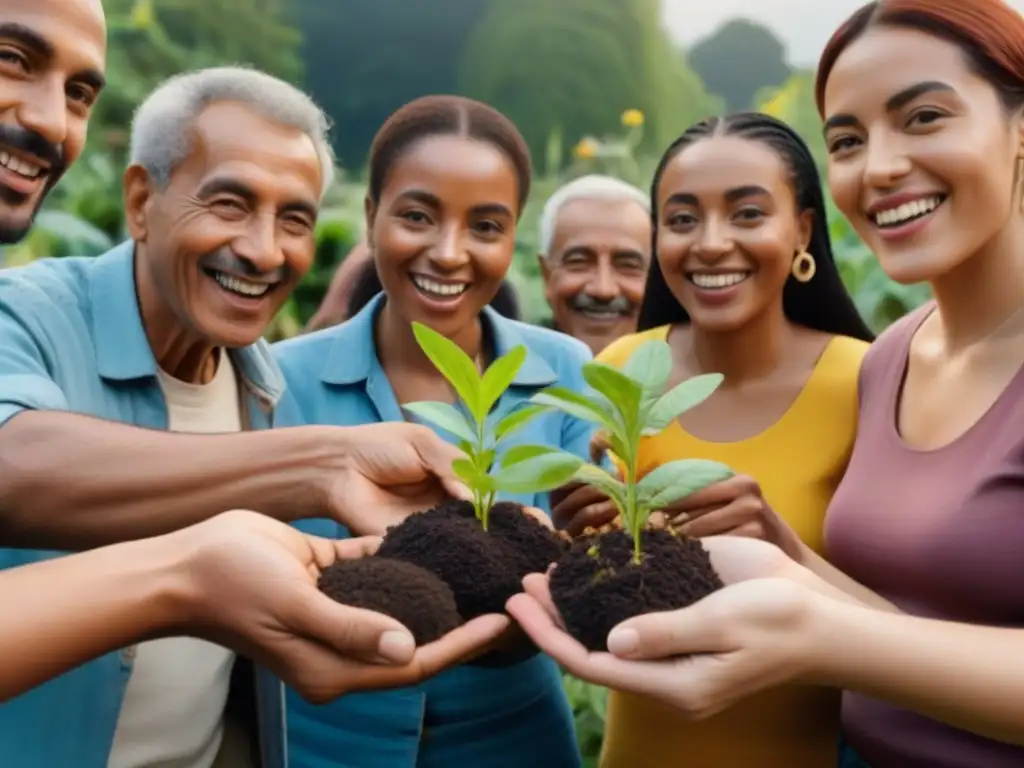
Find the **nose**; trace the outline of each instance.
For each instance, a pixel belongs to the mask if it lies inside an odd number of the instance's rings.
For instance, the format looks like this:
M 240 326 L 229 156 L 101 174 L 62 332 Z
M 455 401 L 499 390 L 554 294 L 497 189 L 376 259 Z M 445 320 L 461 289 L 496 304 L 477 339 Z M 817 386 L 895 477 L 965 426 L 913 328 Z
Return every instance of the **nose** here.
M 869 138 L 866 148 L 863 175 L 864 182 L 867 186 L 877 188 L 890 188 L 902 177 L 909 173 L 911 164 L 895 138 L 890 138 L 881 134 L 877 134 Z
M 448 272 L 452 272 L 469 263 L 470 259 L 459 228 L 454 226 L 444 229 L 430 253 L 430 259 L 438 269 Z
M 232 249 L 236 255 L 250 262 L 261 272 L 267 272 L 281 267 L 285 262 L 285 257 L 278 242 L 275 216 L 269 215 L 260 215 L 251 217 L 249 225 L 244 233 L 233 241 Z
M 714 261 L 728 253 L 733 249 L 733 243 L 728 231 L 728 226 L 717 217 L 709 217 L 702 228 L 695 250 L 697 256 L 703 260 Z
M 68 125 L 66 101 L 63 82 L 56 78 L 43 78 L 26 94 L 26 98 L 19 104 L 15 114 L 21 127 L 37 134 L 53 145 L 62 145 L 67 137 Z
M 618 296 L 620 292 L 619 287 L 614 270 L 609 262 L 604 259 L 599 259 L 590 280 L 587 285 L 586 292 L 595 298 L 609 300 Z

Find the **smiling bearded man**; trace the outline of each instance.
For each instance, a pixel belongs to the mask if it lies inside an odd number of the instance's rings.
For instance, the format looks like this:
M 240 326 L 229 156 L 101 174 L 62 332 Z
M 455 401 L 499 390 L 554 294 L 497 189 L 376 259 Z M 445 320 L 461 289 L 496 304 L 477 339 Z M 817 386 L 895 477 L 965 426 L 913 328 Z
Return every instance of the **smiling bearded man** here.
M 647 195 L 623 181 L 608 176 L 588 175 L 566 184 L 549 198 L 541 215 L 539 260 L 544 282 L 545 297 L 552 311 L 554 328 L 587 344 L 595 355 L 622 336 L 635 332 L 638 312 L 642 300 L 651 257 L 650 203 Z
M 14 244 L 25 236 L 48 193 L 83 150 L 89 114 L 104 85 L 106 30 L 101 0 L 1 0 L 0 5 L 0 41 L 4 55 L 0 59 L 0 244 Z

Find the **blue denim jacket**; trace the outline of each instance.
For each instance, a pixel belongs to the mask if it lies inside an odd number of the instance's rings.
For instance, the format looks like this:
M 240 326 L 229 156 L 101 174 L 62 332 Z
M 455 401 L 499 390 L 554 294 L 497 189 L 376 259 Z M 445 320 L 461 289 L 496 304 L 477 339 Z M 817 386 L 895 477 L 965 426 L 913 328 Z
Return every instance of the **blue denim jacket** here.
M 286 695 L 288 760 L 291 768 L 348 768 L 575 768 L 581 764 L 572 717 L 557 665 L 547 656 L 541 655 L 507 669 L 454 668 L 418 686 L 399 690 L 348 696 L 324 706 L 310 706 L 291 690 Z M 374 338 L 374 319 L 385 299 L 379 295 L 346 324 L 276 344 L 273 348 L 287 383 L 287 392 L 275 414 L 275 427 L 305 424 L 359 425 L 405 419 L 377 355 Z M 512 385 L 495 406 L 498 418 L 527 402 L 534 393 L 554 383 L 578 391 L 584 390 L 581 367 L 591 356 L 588 347 L 569 337 L 507 319 L 487 308 L 482 319 L 497 356 L 522 343 L 529 353 Z M 554 445 L 588 458 L 592 428 L 588 423 L 557 413 L 544 414 L 517 432 L 509 444 Z M 322 519 L 299 522 L 301 530 L 327 537 L 347 537 L 348 531 L 332 520 Z M 548 494 L 501 495 L 505 499 L 548 510 Z
M 98 257 L 49 259 L 0 272 L 0 425 L 26 409 L 67 411 L 153 429 L 168 429 L 167 406 L 156 376 L 157 367 L 139 315 L 134 279 L 134 245 L 129 241 Z M 132 664 L 132 654 L 118 652 L 105 655 L 0 706 L 0 765 L 21 768 L 106 768 Z M 283 380 L 265 342 L 231 353 L 243 382 L 250 429 L 268 429 L 272 411 L 283 391 Z M 281 685 L 266 673 L 259 673 L 257 693 L 263 768 L 284 768 Z M 66 554 L 56 551 L 0 549 L 0 568 L 9 568 Z

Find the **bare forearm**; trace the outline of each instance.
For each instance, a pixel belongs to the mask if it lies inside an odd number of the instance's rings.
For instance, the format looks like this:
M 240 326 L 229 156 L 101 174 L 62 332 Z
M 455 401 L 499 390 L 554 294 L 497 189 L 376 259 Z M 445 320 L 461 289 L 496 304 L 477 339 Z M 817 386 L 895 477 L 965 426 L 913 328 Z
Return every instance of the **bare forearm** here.
M 184 614 L 184 590 L 179 589 L 182 570 L 174 553 L 156 539 L 109 547 L 0 572 L 0 616 L 5 617 L 0 628 L 0 701 L 6 700 L 102 654 L 170 630 L 178 621 L 178 614 Z
M 1021 650 L 1024 646 L 1024 630 L 975 626 L 880 612 L 830 601 L 819 609 L 816 665 L 822 682 L 869 695 L 980 735 L 1007 742 L 1024 744 L 1024 710 L 1020 699 L 1024 686 L 1024 666 L 1021 662 Z
M 251 508 L 286 522 L 316 514 L 325 504 L 317 485 L 323 473 L 316 470 L 326 446 L 314 428 L 272 430 L 228 435 L 171 434 L 57 412 L 27 412 L 14 417 L 0 429 L 0 546 L 77 550 L 162 534 L 191 525 L 232 508 Z
M 804 545 L 801 549 L 799 563 L 817 576 L 843 593 L 853 598 L 859 603 L 877 610 L 896 613 L 901 613 L 900 609 L 887 600 L 848 576 L 819 555 L 814 552 Z M 817 591 L 825 592 L 819 588 Z

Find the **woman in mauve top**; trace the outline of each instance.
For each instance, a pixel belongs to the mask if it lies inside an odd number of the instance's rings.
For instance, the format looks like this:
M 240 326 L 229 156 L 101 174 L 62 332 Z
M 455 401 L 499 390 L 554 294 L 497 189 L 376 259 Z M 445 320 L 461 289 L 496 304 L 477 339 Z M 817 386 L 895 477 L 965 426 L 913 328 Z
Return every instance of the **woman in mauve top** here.
M 667 149 L 654 177 L 651 199 L 655 249 L 639 320 L 640 332 L 626 336 L 606 348 L 597 360 L 620 367 L 643 342 L 665 339 L 673 351 L 672 383 L 704 372 L 723 372 L 726 382 L 709 400 L 658 435 L 642 439 L 638 455 L 641 476 L 673 460 L 698 457 L 724 462 L 736 471 L 762 479 L 764 493 L 799 539 L 814 551 L 821 550 L 826 509 L 849 459 L 856 431 L 858 372 L 872 337 L 841 282 L 832 254 L 823 192 L 813 157 L 803 140 L 786 124 L 760 113 L 737 113 L 696 123 Z M 676 711 L 650 698 L 612 691 L 600 768 L 659 768 L 676 764 L 676 756 L 685 753 L 690 766 L 835 768 L 838 754 L 840 693 L 837 689 L 793 685 L 765 691 L 698 725 L 685 722 Z M 583 524 L 604 522 L 596 513 L 617 514 L 613 505 L 590 488 L 575 490 L 553 510 L 556 521 L 575 533 Z M 736 532 L 734 524 L 694 534 Z
M 1024 18 L 1000 0 L 882 0 L 860 10 L 836 33 L 822 57 L 816 90 L 829 152 L 829 184 L 833 198 L 893 279 L 903 284 L 929 282 L 936 299 L 897 323 L 876 342 L 861 368 L 859 429 L 849 467 L 829 509 L 825 538 L 831 565 L 804 548 L 794 578 L 825 592 L 837 588 L 860 606 L 826 601 L 792 582 L 757 580 L 728 588 L 691 609 L 632 622 L 609 643 L 620 655 L 653 657 L 702 651 L 716 656 L 665 664 L 659 671 L 580 653 L 524 595 L 510 608 L 541 646 L 578 675 L 648 693 L 660 690 L 696 717 L 706 716 L 756 690 L 790 680 L 837 683 L 846 688 L 842 719 L 848 740 L 861 756 L 846 763 L 881 768 L 1006 768 L 1024 766 L 1024 567 L 1024 294 Z M 756 541 L 707 540 L 727 580 L 792 573 Z M 718 508 L 690 513 L 697 520 L 759 507 L 766 528 L 782 524 L 749 479 L 740 478 L 694 495 Z M 543 583 L 534 578 L 531 592 L 543 600 Z

